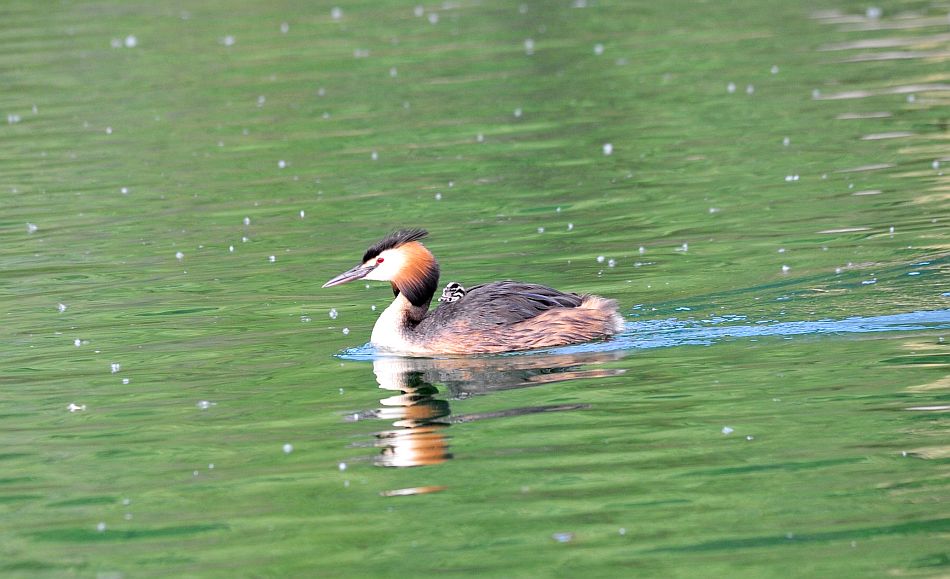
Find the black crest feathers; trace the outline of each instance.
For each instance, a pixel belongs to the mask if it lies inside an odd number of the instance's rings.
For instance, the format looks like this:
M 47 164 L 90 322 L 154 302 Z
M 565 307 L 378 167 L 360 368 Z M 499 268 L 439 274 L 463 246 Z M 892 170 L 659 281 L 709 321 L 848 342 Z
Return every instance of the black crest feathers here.
M 417 241 L 427 236 L 428 232 L 425 230 L 417 228 L 394 231 L 381 240 L 374 244 L 364 252 L 363 261 L 364 263 L 369 260 L 376 257 L 382 252 L 413 241 Z

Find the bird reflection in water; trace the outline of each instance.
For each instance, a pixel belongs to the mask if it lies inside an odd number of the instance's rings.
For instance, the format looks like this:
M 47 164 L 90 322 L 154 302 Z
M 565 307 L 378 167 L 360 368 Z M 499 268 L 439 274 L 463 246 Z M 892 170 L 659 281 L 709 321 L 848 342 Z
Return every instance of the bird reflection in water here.
M 395 393 L 381 400 L 382 408 L 360 414 L 361 418 L 375 418 L 392 421 L 395 428 L 376 433 L 376 446 L 383 448 L 376 460 L 377 466 L 406 467 L 438 464 L 452 458 L 445 430 L 452 424 L 546 412 L 572 411 L 587 408 L 588 404 L 572 404 L 520 407 L 476 414 L 452 415 L 448 400 L 435 397 L 440 393 L 435 384 L 445 385 L 447 398 L 458 400 L 495 391 L 528 387 L 573 379 L 606 377 L 621 374 L 623 369 L 591 368 L 587 366 L 615 360 L 623 356 L 622 352 L 600 352 L 596 353 L 502 356 L 479 358 L 427 358 L 381 357 L 373 359 L 373 369 L 380 388 Z
M 444 420 L 451 413 L 448 401 L 435 398 L 438 388 L 426 380 L 424 372 L 412 369 L 412 359 L 387 358 L 374 360 L 374 372 L 380 388 L 400 393 L 379 400 L 383 407 L 374 412 L 374 417 L 392 422 L 395 429 L 376 433 L 376 446 L 383 448 L 375 463 L 382 466 L 401 467 L 437 464 L 451 458 L 443 431 L 449 424 Z

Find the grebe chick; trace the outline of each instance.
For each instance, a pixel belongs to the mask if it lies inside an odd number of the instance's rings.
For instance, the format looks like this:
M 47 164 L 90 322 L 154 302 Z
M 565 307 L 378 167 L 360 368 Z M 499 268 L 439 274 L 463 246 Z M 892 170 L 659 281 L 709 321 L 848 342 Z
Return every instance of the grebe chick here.
M 377 348 L 398 353 L 421 355 L 444 354 L 482 354 L 560 346 L 609 337 L 623 330 L 623 322 L 615 301 L 596 296 L 565 293 L 546 286 L 512 281 L 499 281 L 466 288 L 456 282 L 447 285 L 436 309 L 429 311 L 429 305 L 436 292 L 440 267 L 431 252 L 418 241 L 429 234 L 420 228 L 394 231 L 366 251 L 360 264 L 326 282 L 324 288 L 362 279 L 391 282 L 395 298 L 378 319 L 372 331 L 371 343 Z
M 466 293 L 465 289 L 459 282 L 449 282 L 443 289 L 442 294 L 439 298 L 438 302 L 453 303 L 461 299 Z

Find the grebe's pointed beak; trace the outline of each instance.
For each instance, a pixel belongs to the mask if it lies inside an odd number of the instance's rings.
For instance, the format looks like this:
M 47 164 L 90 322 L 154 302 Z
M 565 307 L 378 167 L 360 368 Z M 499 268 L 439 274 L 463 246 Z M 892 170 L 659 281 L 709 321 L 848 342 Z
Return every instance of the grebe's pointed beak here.
M 341 274 L 331 279 L 322 286 L 324 288 L 330 287 L 361 279 L 375 269 L 375 266 L 367 266 L 360 264 Z

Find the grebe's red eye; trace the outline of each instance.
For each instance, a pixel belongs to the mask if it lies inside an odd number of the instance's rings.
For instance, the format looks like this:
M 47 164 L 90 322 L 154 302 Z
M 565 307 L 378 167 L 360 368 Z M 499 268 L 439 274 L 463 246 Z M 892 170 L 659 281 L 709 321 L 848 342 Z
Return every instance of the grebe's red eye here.
M 377 266 L 378 265 L 384 262 L 384 258 L 380 257 L 378 257 L 376 261 Z

